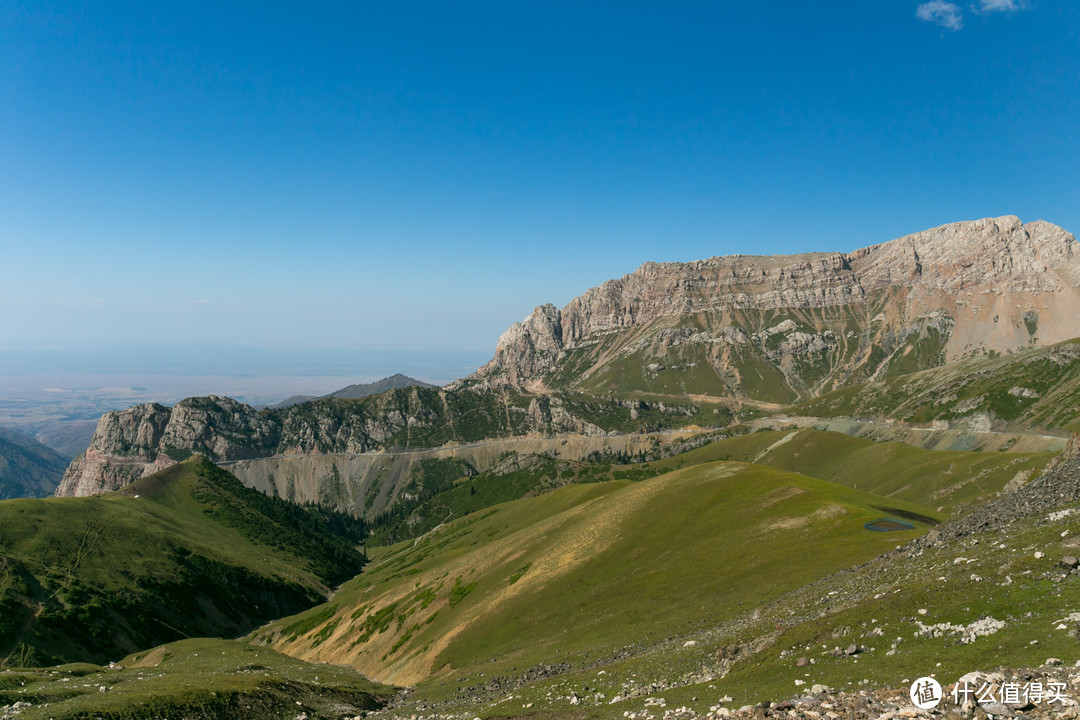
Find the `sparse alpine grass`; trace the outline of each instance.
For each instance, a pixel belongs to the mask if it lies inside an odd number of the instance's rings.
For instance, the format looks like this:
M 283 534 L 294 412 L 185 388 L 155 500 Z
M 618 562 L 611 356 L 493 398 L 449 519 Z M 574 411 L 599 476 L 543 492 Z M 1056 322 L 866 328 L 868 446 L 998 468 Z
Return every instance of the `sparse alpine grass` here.
M 821 417 L 850 416 L 890 417 L 909 422 L 924 423 L 936 420 L 963 422 L 981 414 L 1007 425 L 1052 428 L 1071 431 L 1080 431 L 1080 340 L 1070 340 L 1052 346 L 1031 348 L 1005 355 L 988 354 L 969 358 L 931 369 L 841 388 L 804 403 L 795 409 L 800 414 Z

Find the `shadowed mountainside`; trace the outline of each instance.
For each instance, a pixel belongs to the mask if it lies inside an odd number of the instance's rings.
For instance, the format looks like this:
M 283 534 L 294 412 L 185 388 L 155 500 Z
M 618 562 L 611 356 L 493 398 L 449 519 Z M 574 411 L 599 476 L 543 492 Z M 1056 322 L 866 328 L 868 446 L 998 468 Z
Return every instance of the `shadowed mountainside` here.
M 70 458 L 65 457 L 31 437 L 0 427 L 0 499 L 6 499 L 24 497 L 46 497 L 52 495 L 60 483 Z
M 353 384 L 323 396 L 294 395 L 281 402 L 268 406 L 272 409 L 281 409 L 318 399 L 322 397 L 344 399 L 356 399 L 373 395 L 377 395 L 390 390 L 414 387 L 434 388 L 434 385 L 398 373 L 391 376 L 372 383 Z
M 199 456 L 134 483 L 120 492 L 91 498 L 62 498 L 0 501 L 0 655 L 8 665 L 22 666 L 71 661 L 105 662 L 159 643 L 192 636 L 234 636 L 261 623 L 322 601 L 333 585 L 358 573 L 364 558 L 354 547 L 363 537 L 363 525 L 345 516 L 320 514 L 243 487 L 234 477 Z

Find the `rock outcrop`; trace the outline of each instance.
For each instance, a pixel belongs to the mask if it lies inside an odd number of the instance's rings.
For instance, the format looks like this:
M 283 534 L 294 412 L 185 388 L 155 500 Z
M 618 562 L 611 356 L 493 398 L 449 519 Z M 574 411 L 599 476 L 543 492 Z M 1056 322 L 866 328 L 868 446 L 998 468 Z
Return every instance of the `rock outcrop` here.
M 1060 454 L 1054 457 L 1037 478 L 1016 487 L 965 515 L 942 524 L 923 537 L 913 542 L 912 547 L 926 547 L 957 538 L 1002 527 L 1022 519 L 1052 512 L 1080 500 L 1080 435 L 1073 434 Z
M 755 397 L 746 375 L 776 373 L 794 397 L 808 397 L 855 379 L 866 379 L 891 371 L 921 369 L 969 355 L 1051 344 L 1080 335 L 1080 255 L 1073 235 L 1042 220 L 1025 224 L 1011 216 L 951 224 L 845 254 L 839 252 L 767 257 L 735 255 L 685 263 L 647 263 L 631 274 L 591 289 L 561 309 L 546 304 L 502 334 L 492 360 L 461 385 L 598 389 L 590 384 L 611 379 L 605 370 L 631 355 L 635 370 L 655 364 L 670 367 L 671 332 L 684 334 L 675 344 L 698 346 L 697 363 L 706 362 L 716 369 L 714 381 L 698 380 L 698 392 Z
M 275 457 L 299 457 L 327 454 L 355 455 L 364 453 L 437 448 L 493 439 L 568 433 L 595 438 L 637 430 L 656 430 L 684 425 L 699 409 L 689 404 L 632 402 L 605 399 L 550 396 L 536 397 L 482 389 L 453 392 L 414 386 L 354 400 L 326 398 L 286 408 L 260 411 L 230 398 L 212 396 L 185 399 L 172 408 L 150 403 L 103 416 L 87 451 L 71 462 L 56 493 L 60 496 L 86 496 L 112 491 L 197 453 L 219 463 Z M 253 476 L 250 484 L 302 501 L 327 501 L 313 484 L 290 493 L 285 468 L 271 480 Z M 364 485 L 367 472 L 357 474 L 345 466 L 350 485 Z M 347 511 L 361 506 L 350 500 Z
M 234 460 L 266 455 L 277 443 L 278 430 L 275 424 L 263 418 L 256 410 L 233 399 L 210 396 L 203 398 L 189 398 L 171 408 L 156 404 L 139 405 L 121 412 L 109 412 L 102 417 L 86 452 L 75 459 L 68 468 L 56 492 L 56 496 L 87 496 L 115 490 L 199 452 L 214 460 Z

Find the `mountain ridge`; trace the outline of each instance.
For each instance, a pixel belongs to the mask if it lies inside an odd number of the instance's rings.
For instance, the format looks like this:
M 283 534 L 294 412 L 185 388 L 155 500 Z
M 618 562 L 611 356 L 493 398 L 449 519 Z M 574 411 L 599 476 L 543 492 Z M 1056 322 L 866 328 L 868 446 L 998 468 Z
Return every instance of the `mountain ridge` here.
M 104 414 L 86 452 L 72 460 L 56 493 L 60 496 L 86 496 L 114 490 L 199 452 L 216 462 L 329 453 L 358 454 L 423 449 L 502 438 L 573 433 L 581 436 L 600 437 L 632 431 L 647 431 L 731 419 L 718 408 L 661 401 L 651 402 L 552 396 L 540 398 L 490 389 L 455 392 L 413 386 L 353 400 L 326 398 L 279 410 L 259 410 L 230 398 L 213 396 L 188 398 L 170 408 L 153 403 Z M 352 477 L 338 477 L 331 484 L 351 483 Z M 286 488 L 281 496 L 293 496 Z
M 280 402 L 267 406 L 271 409 L 282 409 L 314 400 L 325 398 L 354 399 L 380 394 L 389 390 L 406 388 L 415 386 L 429 388 L 433 388 L 438 386 L 404 375 L 400 372 L 371 383 L 352 384 L 328 394 L 320 396 L 294 395 Z
M 945 225 L 854 251 L 777 256 L 724 256 L 686 263 L 646 263 L 634 272 L 590 289 L 561 309 L 546 304 L 502 334 L 492 360 L 472 375 L 442 388 L 412 386 L 350 401 L 329 397 L 286 408 L 260 411 L 227 398 L 189 398 L 170 408 L 151 404 L 104 415 L 87 452 L 70 464 L 57 495 L 86 495 L 112 490 L 200 451 L 217 462 L 322 453 L 362 453 L 433 448 L 497 438 L 574 433 L 591 437 L 662 429 L 715 427 L 825 397 L 822 413 L 829 417 L 850 403 L 831 394 L 838 389 L 873 384 L 1000 353 L 1039 352 L 1059 338 L 1080 337 L 1080 315 L 1068 309 L 1080 305 L 1080 256 L 1073 235 L 1049 223 L 1007 216 Z M 943 415 L 963 422 L 972 403 L 978 427 L 1031 416 L 1013 408 L 1031 405 L 1045 383 L 967 397 L 960 391 L 940 409 L 937 401 L 915 421 L 924 422 Z M 340 509 L 374 511 L 354 494 L 392 497 L 335 466 L 314 498 L 343 497 L 339 485 L 353 494 Z M 288 474 L 296 468 L 277 467 L 264 488 L 291 498 Z
M 246 488 L 236 478 L 198 455 L 189 460 L 139 480 L 119 492 L 90 498 L 17 499 L 0 502 L 0 656 L 5 664 L 20 666 L 79 661 L 108 662 L 139 649 L 185 637 L 246 632 L 269 619 L 306 608 L 328 597 L 331 587 L 359 572 L 366 558 L 355 548 L 364 535 L 361 524 L 351 519 L 319 514 Z
M 646 263 L 630 274 L 589 289 L 560 309 L 545 304 L 501 335 L 492 360 L 470 376 L 447 387 L 477 386 L 515 387 L 540 392 L 550 388 L 593 390 L 612 384 L 610 370 L 623 357 L 640 355 L 649 362 L 631 364 L 661 366 L 671 347 L 694 344 L 703 349 L 683 364 L 711 364 L 716 373 L 698 383 L 717 394 L 766 400 L 776 399 L 752 389 L 745 375 L 770 373 L 789 387 L 791 397 L 809 397 L 855 379 L 867 380 L 888 371 L 895 351 L 923 345 L 917 353 L 935 365 L 979 352 L 1004 352 L 1033 344 L 1046 345 L 1080 336 L 1080 319 L 1070 309 L 1080 303 L 1080 257 L 1073 234 L 1042 220 L 1024 224 L 1015 215 L 948 224 L 847 253 L 827 252 L 780 256 L 729 255 L 684 263 Z

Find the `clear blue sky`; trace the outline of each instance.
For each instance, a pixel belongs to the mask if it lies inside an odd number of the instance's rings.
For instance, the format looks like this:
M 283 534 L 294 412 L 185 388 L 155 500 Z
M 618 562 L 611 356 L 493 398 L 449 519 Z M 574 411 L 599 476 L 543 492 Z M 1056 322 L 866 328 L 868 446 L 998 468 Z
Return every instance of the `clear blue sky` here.
M 1080 232 L 1080 4 L 1073 0 L 879 1 L 432 3 L 14 2 L 0 5 L 0 343 L 20 349 L 154 345 L 491 351 L 500 332 L 544 301 L 561 305 L 590 286 L 631 271 L 645 260 L 687 260 L 721 254 L 848 250 L 951 221 L 1001 214 L 1048 220 Z

